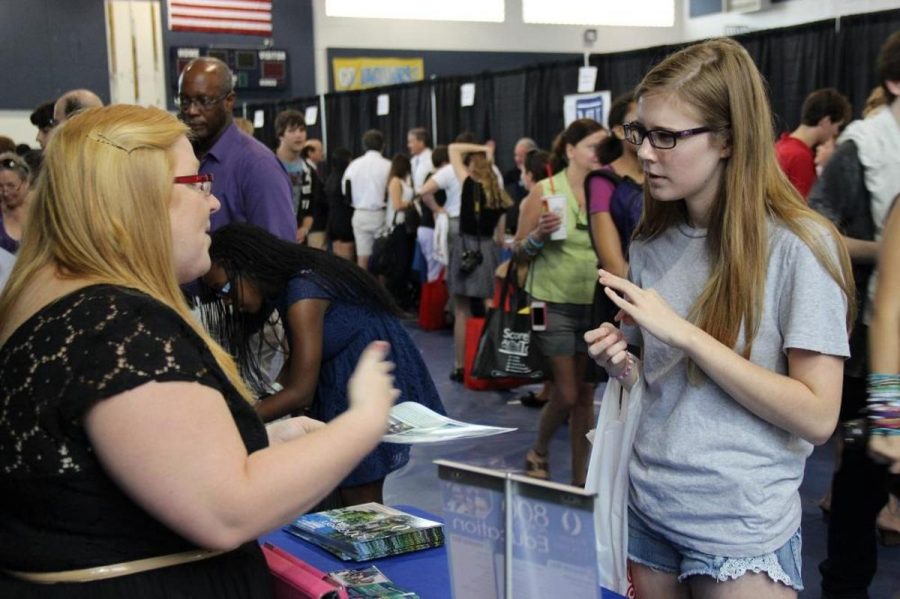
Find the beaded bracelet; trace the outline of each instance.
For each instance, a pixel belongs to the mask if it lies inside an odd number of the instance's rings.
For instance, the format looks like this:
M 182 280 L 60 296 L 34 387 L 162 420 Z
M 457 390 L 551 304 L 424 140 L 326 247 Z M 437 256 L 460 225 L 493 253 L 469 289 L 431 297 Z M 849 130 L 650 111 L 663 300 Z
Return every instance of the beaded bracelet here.
M 867 378 L 868 383 L 867 388 L 868 395 L 867 402 L 867 408 L 869 423 L 869 434 L 877 436 L 900 436 L 900 374 L 870 373 Z
M 534 237 L 529 233 L 524 242 L 523 246 L 524 252 L 530 256 L 536 256 L 544 246 L 544 242 L 539 242 L 533 238 Z
M 619 374 L 613 377 L 620 382 L 623 382 L 631 374 L 634 362 L 630 353 L 626 353 L 626 366 L 624 370 Z

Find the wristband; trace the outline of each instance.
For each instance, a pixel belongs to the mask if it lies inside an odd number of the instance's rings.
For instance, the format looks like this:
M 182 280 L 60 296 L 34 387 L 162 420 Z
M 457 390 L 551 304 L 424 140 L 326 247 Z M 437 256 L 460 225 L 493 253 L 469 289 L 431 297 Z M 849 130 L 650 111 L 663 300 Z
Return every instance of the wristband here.
M 613 377 L 620 382 L 620 383 L 627 379 L 630 374 L 631 374 L 634 362 L 630 353 L 626 353 L 626 366 L 624 370 L 619 374 Z
M 523 243 L 523 249 L 525 253 L 532 257 L 537 255 L 544 246 L 543 242 L 537 242 L 530 233 L 526 238 Z
M 900 436 L 900 374 L 870 373 L 867 378 L 867 408 L 869 424 L 869 434 L 875 436 Z
M 535 239 L 531 233 L 529 233 L 527 237 L 527 241 L 534 246 L 539 249 L 543 248 L 545 244 L 544 242 L 540 242 Z

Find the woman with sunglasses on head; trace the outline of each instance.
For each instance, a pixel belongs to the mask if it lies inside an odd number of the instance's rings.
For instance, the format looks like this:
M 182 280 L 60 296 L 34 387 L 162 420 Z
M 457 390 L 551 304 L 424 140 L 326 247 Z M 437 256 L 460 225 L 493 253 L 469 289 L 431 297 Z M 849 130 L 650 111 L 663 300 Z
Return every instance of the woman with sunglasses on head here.
M 371 341 L 381 339 L 391 343 L 390 359 L 397 364 L 396 383 L 403 401 L 415 401 L 443 414 L 443 406 L 420 352 L 396 315 L 396 305 L 383 287 L 370 274 L 339 257 L 278 239 L 264 230 L 248 224 L 232 224 L 213 232 L 210 253 L 213 265 L 202 281 L 227 301 L 219 320 L 223 338 L 251 380 L 257 379 L 253 357 L 259 349 L 251 346 L 251 337 L 276 309 L 285 329 L 288 353 L 280 379 L 282 389 L 256 403 L 256 411 L 265 422 L 305 411 L 326 423 L 341 417 L 353 403 L 345 383 Z M 384 477 L 408 463 L 409 446 L 384 443 L 368 454 L 353 471 L 335 483 L 344 506 L 382 500 Z
M 715 40 L 688 47 L 655 66 L 636 89 L 637 119 L 624 127 L 626 141 L 635 144 L 645 175 L 644 212 L 630 248 L 630 281 L 601 270 L 599 280 L 622 314 L 623 332 L 607 322 L 586 335 L 591 355 L 628 389 L 640 384 L 643 406 L 629 470 L 629 557 L 637 596 L 645 597 L 794 597 L 803 588 L 800 567 L 800 487 L 807 455 L 830 437 L 838 417 L 844 359 L 849 355 L 847 331 L 854 315 L 854 288 L 848 255 L 834 227 L 807 206 L 779 168 L 774 154 L 772 118 L 764 84 L 749 54 L 734 40 Z M 642 346 L 642 362 L 628 352 L 626 342 Z
M 26 223 L 31 175 L 31 169 L 23 159 L 16 154 L 11 152 L 0 154 L 0 247 L 14 255 L 19 247 L 22 234 Z
M 595 385 L 586 381 L 588 362 L 583 335 L 590 327 L 590 313 L 595 283 L 596 259 L 591 246 L 584 186 L 586 174 L 599 167 L 595 148 L 608 134 L 602 125 L 590 119 L 578 119 L 569 125 L 555 141 L 552 153 L 558 172 L 535 186 L 522 203 L 516 241 L 517 254 L 531 262 L 526 288 L 532 299 L 532 311 L 536 311 L 535 301 L 546 304 L 545 330 L 534 331 L 537 346 L 551 364 L 553 391 L 548 402 L 542 409 L 536 443 L 526 456 L 526 472 L 530 477 L 549 479 L 549 444 L 555 432 L 569 416 L 573 484 L 584 486 L 589 448 L 585 435 L 593 423 L 593 400 Z M 554 201 L 563 215 L 550 210 L 549 201 Z
M 349 382 L 351 409 L 327 425 L 302 417 L 266 428 L 252 409 L 249 392 L 231 358 L 207 334 L 192 315 L 178 286 L 209 270 L 209 219 L 220 203 L 210 192 L 210 176 L 200 175 L 186 126 L 162 110 L 121 104 L 85 110 L 56 129 L 35 194 L 18 260 L 0 300 L 0 504 L 0 596 L 22 598 L 174 597 L 271 598 L 271 577 L 256 538 L 311 508 L 380 441 L 395 397 L 385 344 L 372 344 Z

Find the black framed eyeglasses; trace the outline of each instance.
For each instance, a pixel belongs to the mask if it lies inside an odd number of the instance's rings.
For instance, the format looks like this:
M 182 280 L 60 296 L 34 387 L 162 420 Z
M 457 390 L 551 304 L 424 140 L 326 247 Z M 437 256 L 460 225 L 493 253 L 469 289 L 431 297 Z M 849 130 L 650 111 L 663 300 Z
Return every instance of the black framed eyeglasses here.
M 175 177 L 173 181 L 176 184 L 183 184 L 192 186 L 195 189 L 201 192 L 206 196 L 209 196 L 211 192 L 213 179 L 213 175 L 209 173 L 201 173 L 203 174 Z
M 6 195 L 4 194 L 14 193 L 20 190 L 23 186 L 25 182 L 23 180 L 16 184 L 0 184 L 0 194 Z
M 640 124 L 636 122 L 630 122 L 623 125 L 625 140 L 634 145 L 639 146 L 642 144 L 645 138 L 649 139 L 651 146 L 657 149 L 671 149 L 675 147 L 678 139 L 684 138 L 713 131 L 708 127 L 700 127 L 678 131 L 672 131 L 664 129 L 654 129 L 648 130 Z
M 212 98 L 206 97 L 192 98 L 180 95 L 174 99 L 182 111 L 187 111 L 195 104 L 200 110 L 204 110 L 208 109 L 227 98 L 232 92 L 228 92 L 218 97 Z

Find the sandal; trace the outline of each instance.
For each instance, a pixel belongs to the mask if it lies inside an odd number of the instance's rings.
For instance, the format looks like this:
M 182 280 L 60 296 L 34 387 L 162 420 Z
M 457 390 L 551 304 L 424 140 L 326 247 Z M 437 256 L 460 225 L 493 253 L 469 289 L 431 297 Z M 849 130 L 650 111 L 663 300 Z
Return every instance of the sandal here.
M 526 407 L 533 408 L 542 408 L 549 400 L 539 398 L 538 394 L 532 391 L 530 391 L 518 397 L 521 404 Z
M 530 449 L 526 455 L 526 476 L 533 478 L 544 480 L 549 480 L 549 460 L 547 455 L 540 455 L 535 449 Z

